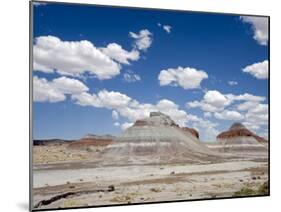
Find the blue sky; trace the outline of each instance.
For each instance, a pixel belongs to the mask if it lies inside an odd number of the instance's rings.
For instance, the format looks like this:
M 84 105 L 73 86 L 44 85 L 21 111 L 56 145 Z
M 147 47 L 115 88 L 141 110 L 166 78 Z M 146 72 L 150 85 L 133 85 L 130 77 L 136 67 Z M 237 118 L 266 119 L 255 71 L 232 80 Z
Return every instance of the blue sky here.
M 267 18 L 261 17 L 257 18 L 244 16 L 187 12 L 102 7 L 86 5 L 49 4 L 34 5 L 34 56 L 34 95 L 33 114 L 34 124 L 33 128 L 34 138 L 54 138 L 77 139 L 88 133 L 118 135 L 137 119 L 146 117 L 150 111 L 159 110 L 166 113 L 182 126 L 194 127 L 200 131 L 200 137 L 206 141 L 214 140 L 217 133 L 227 129 L 235 121 L 241 122 L 260 135 L 267 137 L 268 103 L 268 45 Z

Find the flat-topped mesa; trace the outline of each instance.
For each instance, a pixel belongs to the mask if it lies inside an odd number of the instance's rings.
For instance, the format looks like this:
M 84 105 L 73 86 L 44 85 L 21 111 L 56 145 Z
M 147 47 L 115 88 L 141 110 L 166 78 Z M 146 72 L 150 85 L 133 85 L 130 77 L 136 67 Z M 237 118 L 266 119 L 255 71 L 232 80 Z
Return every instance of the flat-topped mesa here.
M 151 112 L 148 118 L 140 120 L 137 120 L 133 126 L 159 126 L 163 125 L 164 126 L 168 126 L 178 128 L 182 130 L 185 133 L 189 135 L 191 134 L 193 136 L 198 139 L 199 139 L 199 135 L 198 131 L 192 128 L 185 127 L 181 127 L 172 120 L 169 116 L 164 114 L 160 112 Z
M 149 117 L 144 119 L 138 120 L 137 120 L 133 126 L 161 126 L 159 125 L 170 126 L 179 127 L 170 117 L 160 112 L 150 112 L 150 113 Z
M 215 152 L 206 147 L 203 143 L 198 141 L 198 133 L 196 133 L 192 130 L 188 128 L 182 128 L 177 124 L 168 116 L 159 112 L 151 112 L 149 117 L 136 121 L 134 125 L 126 129 L 121 136 L 117 138 L 109 145 L 105 149 L 100 158 L 105 163 L 128 164 L 154 164 L 179 163 L 183 162 L 190 163 L 209 163 L 214 160 L 216 161 L 222 158 Z
M 102 135 L 90 134 L 86 134 L 85 136 L 80 139 L 80 140 L 83 139 L 105 139 L 112 140 L 116 137 L 108 134 Z

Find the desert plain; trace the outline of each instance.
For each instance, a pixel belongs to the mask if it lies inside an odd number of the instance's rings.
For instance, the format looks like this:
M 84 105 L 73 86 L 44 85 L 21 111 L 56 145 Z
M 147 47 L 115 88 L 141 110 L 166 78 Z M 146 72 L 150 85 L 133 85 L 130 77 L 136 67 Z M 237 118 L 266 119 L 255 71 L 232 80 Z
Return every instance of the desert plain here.
M 230 197 L 253 196 L 259 196 L 268 195 L 268 147 L 264 144 L 249 144 L 245 143 L 225 145 L 217 142 L 211 143 L 200 143 L 199 139 L 187 132 L 177 135 L 179 129 L 169 120 L 160 120 L 164 117 L 151 117 L 145 122 L 137 123 L 125 132 L 122 140 L 114 138 L 90 136 L 78 141 L 62 141 L 46 142 L 42 144 L 33 146 L 33 203 L 34 209 L 49 209 L 128 204 L 186 200 L 211 199 Z M 142 141 L 140 135 L 147 135 L 152 128 L 155 135 L 160 135 L 156 128 L 160 126 L 170 135 L 181 142 L 172 143 L 169 147 L 169 137 L 163 133 L 164 137 L 159 136 L 154 140 L 150 137 L 144 136 Z M 131 135 L 138 137 L 137 141 L 129 139 Z M 235 151 L 238 146 L 240 151 Z M 188 139 L 184 140 L 185 135 Z M 184 145 L 177 148 L 178 145 Z M 181 135 L 183 140 L 180 140 Z

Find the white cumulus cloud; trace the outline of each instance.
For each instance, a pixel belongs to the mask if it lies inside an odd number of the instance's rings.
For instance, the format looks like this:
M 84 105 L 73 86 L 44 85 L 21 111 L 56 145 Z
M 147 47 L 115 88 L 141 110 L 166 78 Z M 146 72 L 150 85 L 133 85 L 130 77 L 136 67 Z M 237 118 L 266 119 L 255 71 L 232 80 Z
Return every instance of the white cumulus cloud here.
M 256 101 L 247 101 L 242 103 L 241 103 L 237 105 L 237 109 L 240 111 L 247 111 L 255 107 L 260 103 Z
M 33 101 L 38 102 L 48 102 L 46 101 L 53 102 L 57 102 L 64 101 L 66 97 L 65 96 L 63 93 L 56 89 L 52 87 L 48 81 L 44 78 L 39 78 L 35 76 L 34 78 L 33 76 Z
M 133 122 L 139 119 L 142 119 L 149 116 L 150 112 L 157 111 L 163 112 L 168 115 L 180 125 L 183 126 L 187 123 L 189 118 L 187 114 L 184 110 L 180 110 L 178 105 L 171 101 L 166 99 L 162 99 L 155 104 L 145 103 L 140 103 L 136 100 L 133 99 L 122 93 L 113 91 L 102 90 L 95 94 L 90 94 L 86 92 L 81 93 L 72 95 L 72 99 L 78 104 L 82 106 L 91 106 L 101 108 L 105 108 L 113 110 L 112 116 L 116 118 L 120 116 L 125 117 L 129 122 Z
M 215 112 L 223 110 L 223 109 L 231 103 L 231 100 L 229 99 L 223 94 L 216 90 L 211 90 L 206 92 L 202 100 L 200 101 L 195 101 L 187 103 L 188 106 L 194 108 L 198 107 L 202 109 L 203 111 L 208 112 Z
M 80 94 L 75 94 L 71 96 L 72 100 L 73 100 L 77 103 L 76 104 L 83 106 L 91 106 L 100 108 L 103 107 L 103 106 L 100 100 L 96 94 L 92 94 L 85 92 L 84 92 Z
M 242 94 L 238 95 L 228 94 L 224 95 L 232 101 L 250 101 L 257 102 L 264 101 L 266 98 L 262 96 L 258 96 L 247 93 Z
M 256 125 L 263 125 L 267 126 L 268 124 L 268 104 L 264 104 L 261 103 L 254 105 L 248 109 L 246 114 L 245 117 L 245 121 L 246 121 L 251 124 Z
M 268 77 L 268 60 L 264 60 L 263 62 L 254 63 L 254 64 L 246 66 L 246 67 L 242 69 L 243 72 L 248 73 L 252 75 L 258 79 L 267 79 Z
M 135 61 L 139 59 L 140 55 L 139 56 L 139 51 L 135 50 L 133 50 L 129 52 L 125 50 L 118 44 L 114 43 L 110 43 L 104 48 L 100 48 L 102 52 L 114 60 L 115 60 L 120 63 L 126 64 L 130 64 L 129 61 L 130 60 Z
M 267 45 L 268 43 L 268 18 L 266 17 L 261 17 L 245 16 L 241 16 L 240 18 L 243 22 L 251 24 L 252 28 L 254 32 L 254 34 L 253 38 L 261 45 Z
M 86 86 L 81 82 L 75 79 L 68 78 L 64 77 L 56 78 L 51 81 L 46 80 L 48 79 L 42 78 L 38 78 L 37 76 L 33 76 L 33 100 L 36 102 L 57 102 L 64 101 L 66 98 L 65 94 L 79 94 L 83 92 L 87 92 L 89 90 L 87 86 Z
M 78 41 L 61 41 L 58 37 L 50 36 L 42 36 L 35 38 L 35 43 L 33 49 L 33 58 L 34 60 L 33 67 L 35 71 L 40 71 L 50 73 L 55 71 L 63 75 L 78 76 L 85 72 L 89 72 L 95 76 L 99 79 L 109 79 L 119 74 L 120 73 L 121 65 L 113 60 L 113 59 L 104 53 L 90 42 L 86 40 Z
M 259 100 L 256 96 L 256 98 L 251 98 L 237 105 L 236 106 L 237 110 L 238 110 L 244 113 L 244 119 L 243 124 L 252 130 L 261 133 L 266 133 L 262 130 L 267 129 L 268 123 L 268 104 L 264 103 L 260 103 L 266 99 L 264 98 L 260 98 Z
M 204 102 L 206 102 L 206 103 L 218 108 L 222 108 L 230 104 L 230 100 L 227 98 L 222 94 L 219 91 L 215 90 L 209 90 L 211 91 L 207 91 L 207 92 L 204 96 Z
M 197 101 L 187 102 L 186 106 L 193 108 L 200 108 L 204 113 L 204 117 L 213 117 L 219 120 L 235 121 L 239 121 L 250 127 L 248 128 L 260 133 L 268 126 L 268 104 L 263 103 L 266 99 L 266 97 L 253 95 L 253 94 L 246 93 L 238 95 L 232 94 L 223 94 L 218 91 L 207 91 L 203 97 L 201 101 Z
M 248 112 L 245 116 L 245 120 L 250 123 L 255 125 L 259 124 L 257 125 L 263 125 L 267 126 L 268 124 L 268 114 L 257 114 L 249 112 L 249 114 Z
M 208 76 L 206 72 L 199 70 L 194 69 L 196 68 L 185 67 L 187 68 L 179 67 L 177 68 L 170 68 L 166 70 L 161 70 L 161 71 L 158 76 L 158 81 L 159 79 L 160 86 L 168 86 L 166 85 L 175 86 L 180 86 L 185 89 L 193 89 L 200 88 L 201 81 L 208 78 Z
M 139 33 L 129 32 L 130 37 L 134 38 L 135 40 L 135 47 L 140 50 L 146 50 L 151 46 L 152 42 L 152 34 L 149 30 L 145 29 L 141 30 L 140 29 Z
M 51 83 L 53 87 L 62 92 L 65 94 L 73 94 L 85 92 L 89 90 L 88 87 L 78 80 L 65 77 L 66 76 L 61 76 L 63 77 L 55 78 Z
M 233 111 L 225 110 L 223 111 L 218 113 L 217 111 L 214 115 L 217 119 L 226 120 L 230 120 L 235 121 L 242 120 L 244 118 L 243 115 L 236 111 Z
M 242 102 L 235 106 L 240 111 L 244 111 L 249 109 L 252 105 L 256 105 L 260 102 L 264 101 L 266 98 L 262 96 L 257 96 L 247 93 L 242 94 L 238 95 L 230 94 L 223 94 L 216 90 L 212 90 L 206 92 L 201 101 L 197 101 L 187 102 L 187 104 L 186 105 L 192 108 L 199 108 L 205 112 L 219 112 L 224 110 L 225 108 L 230 106 L 235 102 Z M 209 116 L 209 113 L 208 114 L 207 116 Z

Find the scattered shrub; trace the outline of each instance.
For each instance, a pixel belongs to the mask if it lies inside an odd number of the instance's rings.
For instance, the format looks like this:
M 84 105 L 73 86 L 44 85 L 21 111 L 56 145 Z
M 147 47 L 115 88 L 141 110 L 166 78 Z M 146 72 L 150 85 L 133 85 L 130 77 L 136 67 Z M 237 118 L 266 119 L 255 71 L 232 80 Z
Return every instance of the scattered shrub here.
M 265 182 L 259 186 L 257 190 L 251 189 L 253 188 L 245 187 L 243 188 L 239 191 L 235 192 L 233 196 L 235 197 L 246 196 L 264 195 L 267 195 L 269 191 L 268 190 L 268 182 Z

